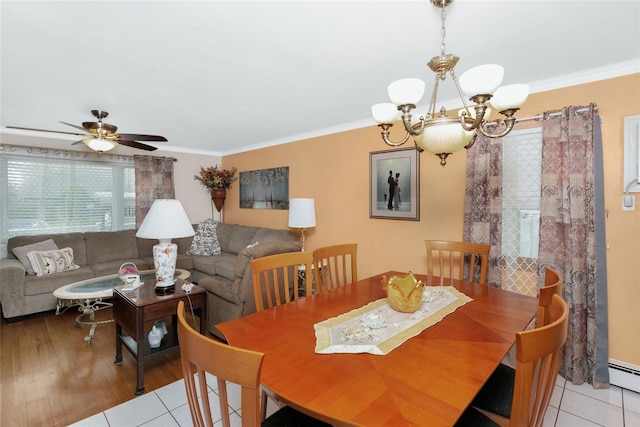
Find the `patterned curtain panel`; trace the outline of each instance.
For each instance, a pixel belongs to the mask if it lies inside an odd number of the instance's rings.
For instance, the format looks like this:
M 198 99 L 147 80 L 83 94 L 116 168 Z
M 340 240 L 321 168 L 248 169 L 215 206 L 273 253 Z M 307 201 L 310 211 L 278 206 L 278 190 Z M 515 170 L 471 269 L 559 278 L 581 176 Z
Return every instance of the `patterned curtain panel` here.
M 136 211 L 136 228 L 139 228 L 155 199 L 175 199 L 174 178 L 174 159 L 170 158 L 143 156 L 134 156 L 135 175 Z
M 501 287 L 501 273 L 499 264 L 501 251 L 502 217 L 502 139 L 498 138 L 492 139 L 478 133 L 474 146 L 467 151 L 467 164 L 466 193 L 464 219 L 464 241 L 491 244 L 487 282 L 489 286 Z
M 598 277 L 606 281 L 606 273 L 596 269 L 596 203 L 594 144 L 594 104 L 587 107 L 563 107 L 561 114 L 546 112 L 543 116 L 542 169 L 539 263 L 541 270 L 548 266 L 559 271 L 564 279 L 563 294 L 570 308 L 569 331 L 559 374 L 576 384 L 587 382 L 596 386 L 605 386 L 609 378 L 595 378 L 598 340 L 607 340 L 606 333 L 598 334 L 596 318 L 607 318 L 606 306 L 598 305 L 598 296 L 606 298 L 606 283 L 604 287 L 605 294 L 598 293 Z M 604 360 L 598 363 L 608 363 Z

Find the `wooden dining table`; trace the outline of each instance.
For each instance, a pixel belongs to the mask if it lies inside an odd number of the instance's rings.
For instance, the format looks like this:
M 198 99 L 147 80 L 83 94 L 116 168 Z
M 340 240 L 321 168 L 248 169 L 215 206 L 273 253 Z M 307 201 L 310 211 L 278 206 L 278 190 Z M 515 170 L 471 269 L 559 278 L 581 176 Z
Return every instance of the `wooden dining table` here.
M 261 383 L 281 400 L 292 407 L 335 425 L 396 426 L 448 426 L 453 425 L 515 342 L 515 333 L 526 328 L 537 312 L 537 299 L 497 288 L 464 281 L 444 281 L 473 299 L 385 355 L 336 353 L 332 354 L 316 354 L 314 324 L 343 314 L 387 296 L 381 285 L 382 274 L 388 277 L 405 273 L 390 271 L 332 290 L 216 325 L 231 345 L 265 353 L 261 374 Z M 439 278 L 415 274 L 429 286 L 439 284 Z

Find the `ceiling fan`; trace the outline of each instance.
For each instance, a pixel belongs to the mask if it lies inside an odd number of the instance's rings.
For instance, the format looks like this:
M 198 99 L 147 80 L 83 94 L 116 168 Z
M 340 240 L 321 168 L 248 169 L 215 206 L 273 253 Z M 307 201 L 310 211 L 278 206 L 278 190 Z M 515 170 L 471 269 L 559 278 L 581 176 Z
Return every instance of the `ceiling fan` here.
M 97 122 L 83 122 L 81 127 L 76 125 L 61 121 L 59 122 L 83 131 L 82 133 L 49 130 L 12 126 L 6 126 L 7 128 L 36 131 L 75 135 L 80 136 L 81 140 L 71 144 L 74 145 L 83 143 L 99 153 L 110 150 L 119 144 L 143 150 L 152 151 L 158 148 L 137 141 L 150 141 L 167 142 L 166 138 L 162 136 L 124 133 L 116 133 L 117 127 L 111 124 L 106 123 L 101 120 L 108 116 L 108 112 L 99 110 L 91 110 L 92 115 L 97 118 Z

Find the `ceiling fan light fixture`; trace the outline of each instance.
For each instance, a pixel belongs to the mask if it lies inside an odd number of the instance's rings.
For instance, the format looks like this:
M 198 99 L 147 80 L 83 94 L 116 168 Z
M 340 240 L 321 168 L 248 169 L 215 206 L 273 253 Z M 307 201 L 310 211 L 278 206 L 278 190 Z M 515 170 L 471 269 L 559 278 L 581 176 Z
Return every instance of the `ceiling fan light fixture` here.
M 372 115 L 380 127 L 383 141 L 389 146 L 396 147 L 403 145 L 413 136 L 417 150 L 431 152 L 439 157 L 441 165 L 444 166 L 448 155 L 462 148 L 471 149 L 478 133 L 490 138 L 497 138 L 507 135 L 514 127 L 516 120 L 514 115 L 527 98 L 528 92 L 528 85 L 512 85 L 501 87 L 504 75 L 504 68 L 497 64 L 486 64 L 470 68 L 457 79 L 454 69 L 460 57 L 445 52 L 445 33 L 446 7 L 454 0 L 431 0 L 432 4 L 441 9 L 441 32 L 442 38 L 440 55 L 432 58 L 427 64 L 436 76 L 427 114 L 420 116 L 418 121 L 412 121 L 411 112 L 424 95 L 424 82 L 419 79 L 410 78 L 398 80 L 388 86 L 388 95 L 392 104 L 376 104 L 371 109 Z M 443 106 L 440 110 L 440 116 L 436 114 L 437 95 L 440 82 L 445 80 L 448 73 L 456 88 L 463 106 L 456 117 L 447 117 Z M 491 112 L 488 106 L 488 102 L 503 116 L 502 120 L 506 127 L 486 126 Z M 390 139 L 390 128 L 400 119 L 406 132 L 402 140 L 394 141 Z M 392 112 L 392 105 L 396 105 L 397 113 Z M 466 98 L 475 104 L 469 106 Z
M 72 145 L 84 144 L 93 150 L 100 152 L 108 151 L 112 149 L 117 145 L 123 145 L 134 148 L 149 151 L 153 151 L 158 148 L 138 141 L 148 141 L 167 142 L 166 138 L 159 135 L 155 135 L 124 133 L 116 133 L 117 127 L 111 124 L 105 123 L 101 120 L 108 116 L 108 112 L 100 110 L 91 110 L 91 113 L 97 118 L 98 122 L 83 122 L 81 126 L 61 121 L 61 123 L 79 130 L 83 133 L 61 131 L 22 127 L 16 126 L 5 126 L 10 129 L 19 129 L 29 131 L 50 132 L 58 134 L 66 134 L 79 136 L 80 140 L 76 141 Z
M 116 146 L 115 142 L 109 140 L 98 138 L 86 137 L 82 138 L 82 142 L 88 147 L 93 150 L 99 152 L 99 153 L 108 151 L 112 149 Z

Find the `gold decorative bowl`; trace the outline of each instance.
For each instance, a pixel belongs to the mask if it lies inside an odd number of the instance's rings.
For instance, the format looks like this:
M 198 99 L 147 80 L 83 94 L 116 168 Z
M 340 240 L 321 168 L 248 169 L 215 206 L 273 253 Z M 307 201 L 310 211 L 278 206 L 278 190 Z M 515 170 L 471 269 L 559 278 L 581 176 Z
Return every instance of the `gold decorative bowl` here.
M 422 300 L 423 289 L 425 285 L 421 280 L 416 280 L 411 271 L 404 277 L 393 276 L 389 279 L 385 276 L 381 277 L 382 288 L 387 291 L 387 296 L 390 306 L 397 311 L 408 313 L 414 312 L 420 307 Z

